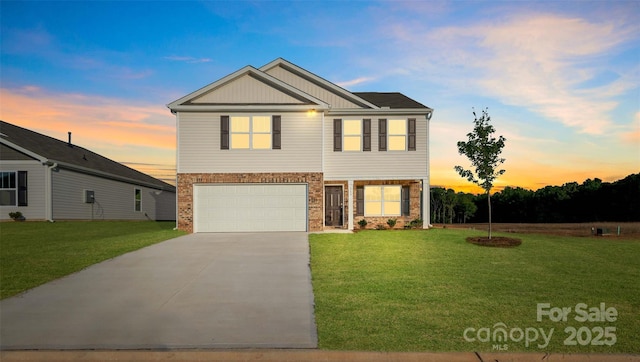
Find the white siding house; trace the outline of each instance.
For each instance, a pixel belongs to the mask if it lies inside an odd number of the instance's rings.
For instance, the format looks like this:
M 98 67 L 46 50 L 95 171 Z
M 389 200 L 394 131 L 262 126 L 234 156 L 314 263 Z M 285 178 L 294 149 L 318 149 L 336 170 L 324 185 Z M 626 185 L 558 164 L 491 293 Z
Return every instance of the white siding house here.
M 62 141 L 4 122 L 0 120 L 0 220 L 8 220 L 10 212 L 19 211 L 29 220 L 176 220 L 176 195 L 174 186 L 137 171 L 76 145 Z
M 191 232 L 266 231 L 290 230 L 315 231 L 331 228 L 353 229 L 355 223 L 364 218 L 372 228 L 392 218 L 397 219 L 397 226 L 402 227 L 415 220 L 424 219 L 423 228 L 429 227 L 429 193 L 429 123 L 433 110 L 399 93 L 352 93 L 294 64 L 279 58 L 260 68 L 247 66 L 167 105 L 177 119 L 177 149 L 178 228 Z

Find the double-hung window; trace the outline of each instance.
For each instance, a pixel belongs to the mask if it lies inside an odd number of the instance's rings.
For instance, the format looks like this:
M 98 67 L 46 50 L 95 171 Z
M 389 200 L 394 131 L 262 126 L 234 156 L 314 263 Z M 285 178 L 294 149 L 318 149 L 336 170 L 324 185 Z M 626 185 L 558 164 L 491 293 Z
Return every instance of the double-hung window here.
M 390 185 L 386 186 L 364 186 L 364 216 L 401 216 L 401 193 L 402 187 L 399 185 Z
M 27 191 L 27 171 L 4 171 L 0 173 L 0 206 L 28 206 Z
M 362 120 L 344 120 L 343 125 L 343 151 L 362 151 Z
M 390 119 L 388 122 L 388 150 L 393 151 L 405 151 L 407 148 L 407 119 Z
M 271 144 L 272 138 L 272 125 L 270 116 L 232 116 L 230 119 L 230 127 L 231 149 L 269 149 L 273 146 Z
M 141 189 L 136 189 L 138 188 L 134 189 L 134 209 L 136 212 L 140 212 L 141 210 L 141 202 L 142 202 L 141 198 L 142 194 L 141 193 Z

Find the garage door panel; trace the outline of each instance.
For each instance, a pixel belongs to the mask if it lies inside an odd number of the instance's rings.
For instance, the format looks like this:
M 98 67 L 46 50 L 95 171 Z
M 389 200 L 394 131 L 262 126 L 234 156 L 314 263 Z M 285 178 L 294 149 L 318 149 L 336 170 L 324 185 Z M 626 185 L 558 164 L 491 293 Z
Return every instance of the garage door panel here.
M 307 231 L 307 186 L 300 184 L 267 184 L 263 185 L 247 184 L 226 185 L 195 185 L 194 190 L 194 231 L 199 232 L 284 231 Z

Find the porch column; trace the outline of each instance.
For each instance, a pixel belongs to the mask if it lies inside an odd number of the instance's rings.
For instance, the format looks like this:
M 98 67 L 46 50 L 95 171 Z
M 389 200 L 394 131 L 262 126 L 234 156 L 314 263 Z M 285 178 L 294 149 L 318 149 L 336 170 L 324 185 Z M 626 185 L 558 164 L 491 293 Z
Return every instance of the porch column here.
M 430 186 L 428 177 L 427 178 L 422 179 L 422 205 L 423 225 L 423 229 L 427 229 L 431 227 L 430 218 Z
M 354 228 L 353 212 L 352 207 L 353 207 L 354 181 L 352 180 L 348 180 L 348 202 L 347 206 L 348 213 L 347 217 L 348 223 L 348 230 L 353 230 Z

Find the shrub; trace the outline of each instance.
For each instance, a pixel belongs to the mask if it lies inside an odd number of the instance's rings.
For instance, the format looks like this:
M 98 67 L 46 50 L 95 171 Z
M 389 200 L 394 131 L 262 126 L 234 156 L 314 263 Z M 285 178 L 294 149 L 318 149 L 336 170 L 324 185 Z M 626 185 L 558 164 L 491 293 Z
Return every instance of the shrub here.
M 389 225 L 389 228 L 393 229 L 395 226 L 397 222 L 397 220 L 395 219 L 388 219 L 387 221 L 387 225 Z
M 358 221 L 358 225 L 359 225 L 361 229 L 365 229 L 368 223 L 365 219 L 362 219 Z
M 419 218 L 415 218 L 417 219 L 412 220 L 409 224 L 411 228 L 415 229 L 422 228 L 423 224 L 423 220 Z
M 15 212 L 10 212 L 9 215 L 13 220 L 25 220 L 25 218 L 21 212 L 19 211 Z
M 377 230 L 386 230 L 386 226 L 383 224 L 377 224 L 376 229 Z

